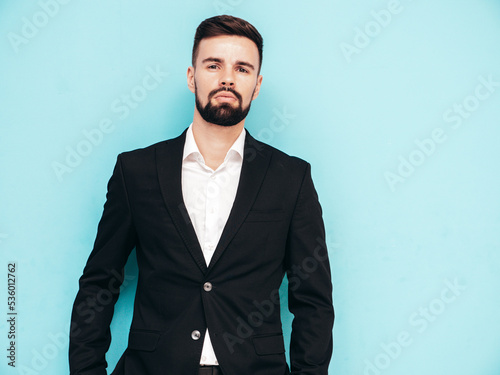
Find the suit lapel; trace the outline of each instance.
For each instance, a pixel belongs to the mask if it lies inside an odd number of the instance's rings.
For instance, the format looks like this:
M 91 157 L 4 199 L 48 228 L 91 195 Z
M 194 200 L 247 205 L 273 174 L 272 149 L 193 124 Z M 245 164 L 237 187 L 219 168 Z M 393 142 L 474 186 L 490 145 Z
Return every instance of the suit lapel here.
M 183 200 L 181 179 L 182 165 L 182 160 L 186 131 L 185 131 L 178 137 L 160 144 L 156 151 L 156 162 L 160 188 L 168 211 L 172 218 L 177 229 L 193 258 L 204 274 L 207 270 L 206 263 L 198 240 L 193 226 Z
M 229 216 L 215 251 L 208 268 L 212 269 L 214 265 L 218 260 L 235 235 L 245 219 L 253 204 L 256 198 L 266 174 L 271 156 L 271 152 L 263 147 L 261 143 L 256 141 L 247 131 L 245 139 L 244 157 L 236 196 Z

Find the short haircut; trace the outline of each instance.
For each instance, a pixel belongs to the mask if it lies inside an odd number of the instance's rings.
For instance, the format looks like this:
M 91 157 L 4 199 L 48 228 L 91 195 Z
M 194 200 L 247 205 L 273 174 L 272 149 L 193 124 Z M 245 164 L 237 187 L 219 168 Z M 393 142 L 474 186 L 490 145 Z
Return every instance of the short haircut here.
M 232 35 L 245 37 L 254 42 L 258 49 L 259 55 L 259 66 L 258 71 L 260 71 L 262 65 L 263 49 L 263 38 L 254 26 L 243 19 L 227 15 L 221 15 L 205 19 L 198 27 L 195 34 L 192 55 L 192 64 L 194 67 L 198 54 L 199 44 L 202 39 L 219 36 L 228 35 Z

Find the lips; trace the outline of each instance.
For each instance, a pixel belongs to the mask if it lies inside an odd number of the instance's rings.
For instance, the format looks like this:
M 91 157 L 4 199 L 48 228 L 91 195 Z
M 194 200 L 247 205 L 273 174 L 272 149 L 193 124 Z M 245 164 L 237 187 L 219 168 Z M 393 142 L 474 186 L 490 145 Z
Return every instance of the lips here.
M 223 93 L 218 94 L 213 98 L 216 99 L 224 101 L 235 101 L 238 99 L 232 94 L 227 92 L 223 92 Z

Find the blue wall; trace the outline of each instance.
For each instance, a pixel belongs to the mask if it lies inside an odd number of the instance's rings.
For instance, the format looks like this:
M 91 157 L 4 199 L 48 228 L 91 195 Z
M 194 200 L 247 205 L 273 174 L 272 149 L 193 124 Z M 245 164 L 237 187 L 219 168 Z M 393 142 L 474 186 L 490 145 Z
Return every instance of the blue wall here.
M 8 368 L 5 354 L 0 361 L 1 374 L 67 374 L 67 328 L 78 279 L 91 249 L 105 197 L 106 185 L 118 153 L 178 135 L 191 121 L 194 101 L 185 81 L 195 27 L 204 19 L 218 13 L 230 13 L 251 21 L 265 38 L 262 90 L 246 123 L 253 136 L 309 161 L 323 208 L 332 265 L 336 307 L 335 348 L 330 375 L 411 375 L 415 374 L 496 375 L 500 373 L 498 310 L 500 306 L 500 179 L 498 164 L 500 157 L 500 4 L 498 0 L 384 1 L 329 1 L 303 2 L 231 0 L 187 1 L 0 1 L 0 281 L 0 311 L 7 311 L 7 263 L 17 263 L 17 368 Z M 112 368 L 126 345 L 137 270 L 132 260 L 127 266 L 127 280 L 113 320 L 113 343 L 107 358 Z M 0 348 L 7 348 L 7 313 L 0 318 Z M 290 315 L 283 315 L 284 324 L 290 323 Z

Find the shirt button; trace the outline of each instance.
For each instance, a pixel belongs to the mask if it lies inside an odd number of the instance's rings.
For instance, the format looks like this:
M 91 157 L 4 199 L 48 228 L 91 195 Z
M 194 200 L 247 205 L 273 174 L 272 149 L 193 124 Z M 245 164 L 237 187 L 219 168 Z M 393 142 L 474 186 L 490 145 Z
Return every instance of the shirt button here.
M 213 173 L 210 177 L 210 179 L 215 180 L 216 179 L 216 175 L 214 174 Z
M 191 338 L 194 340 L 199 340 L 201 336 L 201 335 L 200 331 L 196 330 L 194 330 L 191 334 Z
M 212 289 L 212 284 L 209 282 L 205 282 L 207 283 L 204 283 L 203 287 L 206 292 L 210 292 Z

